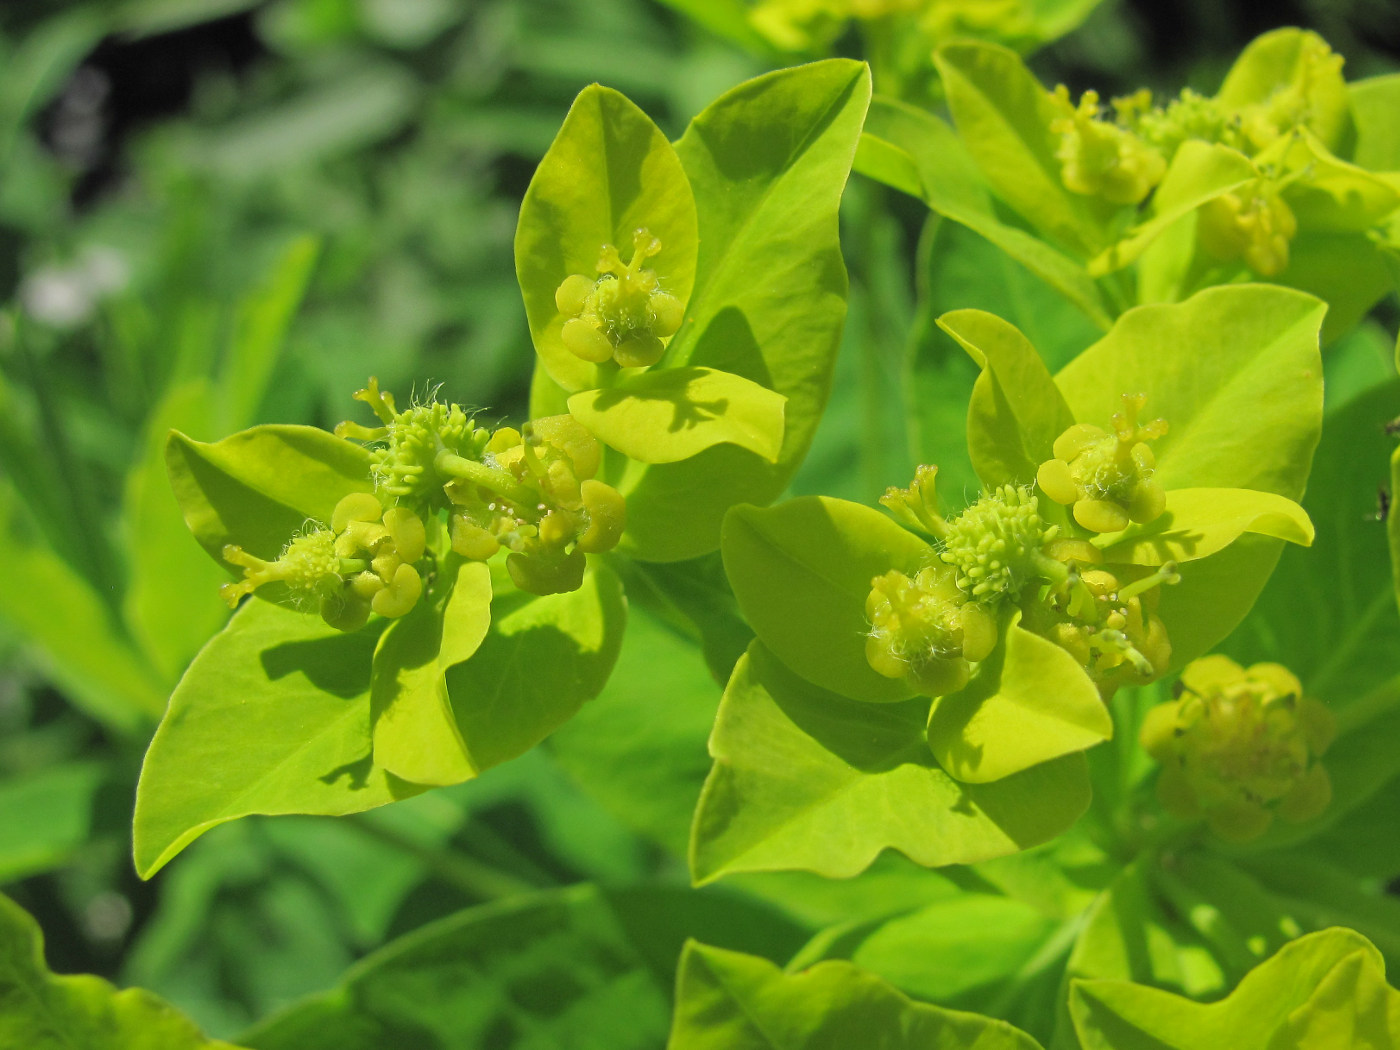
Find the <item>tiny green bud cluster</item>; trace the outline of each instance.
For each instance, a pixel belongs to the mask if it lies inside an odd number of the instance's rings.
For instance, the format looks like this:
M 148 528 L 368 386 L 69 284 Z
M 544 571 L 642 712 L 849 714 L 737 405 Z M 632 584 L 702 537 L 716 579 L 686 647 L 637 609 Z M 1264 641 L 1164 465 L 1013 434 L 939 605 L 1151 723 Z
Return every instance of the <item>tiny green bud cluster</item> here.
M 567 349 L 584 360 L 595 363 L 613 360 L 621 367 L 645 367 L 660 359 L 664 348 L 662 340 L 678 331 L 684 316 L 684 303 L 663 289 L 655 271 L 641 264 L 661 251 L 662 242 L 644 228 L 634 231 L 632 258 L 624 264 L 615 245 L 605 244 L 601 249 L 595 276 L 572 274 L 557 289 L 555 299 L 559 312 L 567 318 L 560 335 Z
M 979 499 L 946 525 L 938 557 L 956 570 L 956 584 L 974 598 L 990 603 L 1018 595 L 1027 583 L 1047 573 L 1063 575 L 1063 567 L 1046 557 L 1042 549 L 1057 535 L 1058 527 L 1046 523 L 1039 514 L 1037 498 L 1028 486 L 1002 485 Z
M 969 663 L 986 659 L 997 641 L 996 618 L 981 604 L 970 600 L 956 584 L 956 572 L 951 566 L 939 564 L 922 569 L 912 577 L 894 569 L 873 579 L 866 603 L 866 614 L 871 626 L 866 643 L 866 658 L 872 668 L 885 677 L 904 679 L 915 692 L 931 696 L 943 695 L 961 688 L 969 679 Z
M 1051 96 L 1063 115 L 1051 122 L 1051 131 L 1060 137 L 1055 154 L 1061 165 L 1061 178 L 1066 188 L 1078 194 L 1101 197 L 1116 204 L 1136 204 L 1142 201 L 1162 179 L 1167 165 L 1161 153 L 1121 124 L 1103 119 L 1098 94 L 1092 90 L 1084 92 L 1077 107 L 1071 104 L 1068 89 L 1061 84 Z
M 455 460 L 444 467 L 456 477 L 445 489 L 451 504 L 450 524 L 452 549 L 465 557 L 484 561 L 503 548 L 508 548 L 507 569 L 517 586 L 532 593 L 545 594 L 574 590 L 582 583 L 586 554 L 607 551 L 618 543 L 625 525 L 625 502 L 616 489 L 594 477 L 601 465 L 601 445 L 572 416 L 562 415 L 537 419 L 520 431 L 503 427 L 490 437 L 478 462 Z
M 1183 691 L 1178 699 L 1151 709 L 1141 731 L 1142 746 L 1163 766 L 1156 789 L 1166 810 L 1182 817 L 1203 816 L 1217 835 L 1241 842 L 1261 835 L 1276 816 L 1294 822 L 1310 819 L 1323 811 L 1331 798 L 1331 779 L 1319 760 L 1336 733 L 1331 711 L 1317 701 L 1303 696 L 1300 681 L 1282 665 L 1262 662 L 1245 669 L 1226 657 L 1214 655 L 1190 663 L 1182 673 Z
M 230 543 L 222 551 L 225 561 L 243 568 L 243 580 L 222 585 L 221 594 L 232 608 L 244 596 L 267 585 L 281 584 L 294 604 L 314 606 L 329 625 L 341 630 L 354 630 L 365 623 L 371 611 L 390 618 L 404 615 L 415 606 L 423 590 L 422 579 L 415 565 L 425 552 L 426 532 L 421 518 L 404 507 L 385 509 L 371 493 L 352 493 L 341 499 L 334 510 L 330 526 L 316 525 L 291 540 L 276 560 L 267 562 Z
M 488 429 L 475 426 L 475 421 L 460 405 L 442 403 L 432 399 L 399 412 L 392 394 L 380 391 L 376 378 L 371 377 L 366 388 L 355 393 L 354 398 L 369 405 L 383 425 L 373 428 L 347 421 L 334 428 L 337 436 L 383 445 L 371 449 L 371 470 L 376 489 L 387 502 L 399 501 L 411 506 L 435 510 L 445 505 L 443 486 L 453 479 L 438 469 L 438 456 L 444 453 L 469 459 L 478 458 L 492 434 Z
M 1090 424 L 1075 424 L 1064 431 L 1053 444 L 1054 459 L 1043 462 L 1038 469 L 1037 481 L 1044 494 L 1061 505 L 1071 506 L 1075 521 L 1084 528 L 1097 533 L 1117 532 L 1132 522 L 1147 523 L 1159 517 L 1165 508 L 1165 493 L 1160 483 L 1154 479 L 1155 457 L 1146 442 L 1160 437 L 1167 432 L 1167 422 L 1161 418 L 1141 425 L 1137 418 L 1146 400 L 1145 394 L 1123 395 L 1123 410 L 1112 417 L 1112 431 Z

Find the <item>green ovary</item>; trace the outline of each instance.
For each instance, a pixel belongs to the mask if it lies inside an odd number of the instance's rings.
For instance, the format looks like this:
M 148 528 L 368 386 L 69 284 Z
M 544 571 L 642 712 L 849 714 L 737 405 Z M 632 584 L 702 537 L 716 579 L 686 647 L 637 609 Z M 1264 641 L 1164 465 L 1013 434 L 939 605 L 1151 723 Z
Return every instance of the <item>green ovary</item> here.
M 1156 519 L 1165 510 L 1165 492 L 1153 476 L 1156 458 L 1146 443 L 1167 433 L 1167 421 L 1159 419 L 1141 425 L 1136 418 L 1146 400 L 1145 395 L 1124 395 L 1123 410 L 1112 417 L 1112 431 L 1090 424 L 1074 424 L 1058 437 L 1053 445 L 1054 459 L 1042 463 L 1036 477 L 1041 491 L 1055 502 L 1072 507 L 1073 518 L 1081 527 L 1096 533 L 1117 532 L 1132 522 L 1144 524 Z
M 1245 668 L 1218 654 L 1191 663 L 1182 673 L 1183 693 L 1179 700 L 1152 709 L 1140 733 L 1143 747 L 1163 765 L 1157 792 L 1167 810 L 1182 817 L 1203 816 L 1214 831 L 1227 839 L 1246 840 L 1262 834 L 1276 816 L 1295 822 L 1318 816 L 1331 799 L 1331 781 L 1320 760 L 1336 730 L 1330 711 L 1317 701 L 1303 696 L 1300 681 L 1280 664 L 1264 663 Z
M 556 307 L 566 319 L 560 334 L 565 347 L 579 358 L 596 364 L 612 360 L 622 367 L 645 367 L 658 361 L 664 349 L 663 339 L 678 331 L 684 316 L 684 303 L 663 289 L 655 271 L 641 264 L 661 251 L 662 243 L 643 227 L 634 232 L 632 258 L 624 264 L 615 245 L 603 244 L 594 277 L 581 274 L 570 275 L 555 292 Z

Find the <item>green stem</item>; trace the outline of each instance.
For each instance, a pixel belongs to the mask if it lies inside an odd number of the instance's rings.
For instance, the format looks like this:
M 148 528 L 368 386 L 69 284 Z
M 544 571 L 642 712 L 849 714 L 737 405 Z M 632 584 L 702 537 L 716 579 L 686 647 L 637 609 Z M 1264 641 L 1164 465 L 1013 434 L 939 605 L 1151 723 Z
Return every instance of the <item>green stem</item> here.
M 537 501 L 536 494 L 518 482 L 510 473 L 458 455 L 448 450 L 439 451 L 434 460 L 434 469 L 440 474 L 467 481 L 486 489 L 522 507 L 532 507 Z

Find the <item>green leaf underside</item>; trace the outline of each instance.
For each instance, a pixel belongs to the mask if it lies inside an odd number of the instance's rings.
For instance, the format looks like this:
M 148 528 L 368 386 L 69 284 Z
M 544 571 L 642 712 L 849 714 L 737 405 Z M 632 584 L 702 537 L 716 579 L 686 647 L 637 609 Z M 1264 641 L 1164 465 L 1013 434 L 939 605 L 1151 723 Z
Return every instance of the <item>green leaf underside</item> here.
M 370 628 L 344 635 L 311 614 L 298 612 L 251 598 L 197 656 L 178 685 L 146 755 L 137 794 L 133 833 L 136 868 L 147 878 L 192 841 L 215 825 L 252 814 L 303 813 L 337 815 L 367 810 L 422 791 L 391 776 L 372 760 L 369 688 L 372 656 L 378 632 Z
M 1315 535 L 1310 519 L 1297 503 L 1273 493 L 1245 489 L 1193 488 L 1169 490 L 1166 495 L 1166 508 L 1162 515 L 1146 525 L 1131 525 L 1123 532 L 1103 536 L 1097 543 L 1108 562 L 1158 566 L 1167 561 L 1187 562 L 1204 558 L 1223 550 L 1245 532 L 1266 536 L 1309 547 Z
M 721 546 L 725 568 L 745 617 L 764 644 L 796 673 L 820 687 L 856 700 L 882 702 L 905 700 L 912 694 L 903 681 L 882 677 L 871 668 L 864 653 L 869 626 L 864 608 L 874 578 L 893 568 L 910 574 L 935 557 L 928 544 L 878 511 L 851 502 L 823 497 L 801 497 L 767 509 L 744 506 L 735 508 L 726 519 Z
M 289 425 L 264 425 L 245 430 L 213 443 L 197 442 L 173 432 L 167 446 L 167 465 L 173 487 L 191 533 L 222 564 L 221 549 L 231 542 L 264 559 L 274 559 L 307 521 L 328 522 L 337 502 L 348 493 L 372 491 L 368 453 L 364 448 L 314 427 Z
M 802 972 L 788 975 L 768 960 L 690 942 L 685 948 L 677 983 L 677 1004 L 667 1050 L 848 1050 L 855 1047 L 879 1047 L 883 1050 L 1039 1050 L 1040 1043 L 1003 1021 L 915 1002 L 876 976 L 842 961 L 824 961 Z
M 602 690 L 617 658 L 626 622 L 626 605 L 620 582 L 612 571 L 595 561 L 578 591 L 540 597 L 522 595 L 497 603 L 491 628 L 470 659 L 447 669 L 447 687 L 455 720 L 471 767 L 480 772 L 522 754 L 541 741 Z
M 1257 176 L 1257 169 L 1243 154 L 1222 145 L 1189 139 L 1178 148 L 1162 180 L 1152 196 L 1152 217 L 1130 230 L 1128 235 L 1090 261 L 1088 269 L 1093 276 L 1102 276 L 1133 263 L 1152 242 L 1172 224 L 1208 202 L 1238 187 Z
M 761 76 L 729 92 L 696 117 L 676 147 L 695 194 L 702 237 L 695 287 L 684 328 L 673 338 L 658 368 L 689 366 L 713 368 L 749 379 L 786 397 L 784 436 L 776 465 L 731 444 L 715 445 L 680 463 L 631 465 L 617 484 L 628 500 L 628 530 L 621 549 L 644 560 L 673 561 L 697 556 L 716 548 L 724 512 L 737 502 L 768 503 L 783 490 L 810 443 L 830 390 L 833 362 L 846 310 L 847 277 L 838 242 L 837 211 L 869 98 L 869 74 L 863 65 L 846 60 L 829 60 Z
M 1390 1045 L 1400 1034 L 1400 995 L 1384 986 L 1384 961 L 1367 939 L 1349 929 L 1333 928 L 1299 938 L 1247 974 L 1232 993 L 1222 1001 L 1205 1005 L 1148 986 L 1108 980 L 1075 980 L 1071 988 L 1071 1013 L 1085 1050 L 1195 1050 L 1202 1047 L 1229 1047 L 1241 1050 L 1283 1050 L 1288 1047 L 1322 1050 L 1328 1047 Z M 1365 1041 L 1299 1041 L 1309 1031 L 1330 1036 L 1360 1035 Z M 1353 993 L 1363 983 L 1370 994 L 1361 997 Z
M 968 449 L 974 467 L 985 486 L 1032 482 L 1040 463 L 1052 457 L 1054 440 L 1076 421 L 1039 354 L 1019 330 L 994 315 L 980 310 L 958 310 L 940 317 L 937 324 L 960 344 L 982 371 L 974 388 L 968 410 Z
M 458 783 L 476 774 L 453 716 L 445 675 L 448 669 L 471 657 L 485 636 L 491 622 L 491 574 L 485 562 L 457 561 L 438 577 L 451 577 L 451 583 L 440 595 L 427 595 L 406 615 L 393 621 L 380 637 L 374 656 L 371 683 L 371 711 L 375 763 L 402 779 L 429 786 Z
M 709 368 L 688 367 L 649 371 L 626 377 L 611 388 L 576 393 L 568 401 L 569 412 L 604 443 L 636 461 L 655 464 L 682 461 L 718 444 L 733 444 L 775 463 L 782 447 L 785 397 L 746 378 Z
M 960 784 L 939 768 L 925 742 L 926 700 L 880 705 L 862 704 L 822 690 L 792 674 L 757 641 L 735 669 L 721 705 L 709 747 L 715 763 L 702 794 L 692 830 L 691 871 L 699 883 L 740 871 L 806 870 L 837 879 L 861 873 L 883 849 L 895 849 L 927 867 L 969 862 L 1007 854 L 1046 841 L 1073 823 L 1090 801 L 1087 768 L 1082 755 L 1071 755 L 988 785 Z
M 556 138 L 539 165 L 522 202 L 515 240 L 516 269 L 530 328 L 540 362 L 557 383 L 571 392 L 598 386 L 599 367 L 576 356 L 562 343 L 563 318 L 553 299 L 560 284 L 573 274 L 595 277 L 601 247 L 611 243 L 629 260 L 634 230 L 645 227 L 662 242 L 662 250 L 646 264 L 660 277 L 664 289 L 684 302 L 690 297 L 695 278 L 697 226 L 695 201 L 676 151 L 650 118 L 619 92 L 595 84 L 584 89 L 574 102 Z
M 84 1050 L 237 1050 L 230 1044 L 205 1038 L 189 1019 L 152 993 L 141 989 L 119 990 L 98 976 L 54 976 L 45 965 L 41 932 L 36 922 L 9 898 L 0 896 L 0 1045 L 28 1050 L 65 1050 L 80 1047 Z
M 991 656 L 980 665 L 976 677 L 963 690 L 934 700 L 928 723 L 928 742 L 939 764 L 956 779 L 968 783 L 990 783 L 1061 756 L 1084 750 L 1113 737 L 1113 725 L 1106 705 L 1082 667 L 1065 649 L 1012 623 Z
M 1351 159 L 1358 166 L 1374 171 L 1400 171 L 1400 74 L 1390 74 L 1356 81 L 1348 85 L 1352 112 L 1356 126 L 1356 145 Z
M 1237 285 L 1208 289 L 1179 304 L 1138 307 L 1123 314 L 1111 332 L 1063 369 L 1055 380 L 1078 421 L 1105 427 L 1122 406 L 1121 394 L 1147 394 L 1142 419 L 1165 417 L 1171 429 L 1151 445 L 1157 460 L 1156 477 L 1166 489 L 1205 487 L 1247 488 L 1273 492 L 1294 500 L 1301 498 L 1321 428 L 1322 372 L 1317 338 L 1326 304 L 1290 289 L 1261 285 Z
M 1112 324 L 1097 288 L 1080 263 L 1025 230 L 1002 222 L 995 210 L 985 178 L 953 129 L 933 114 L 891 98 L 875 96 L 866 125 L 866 135 L 888 144 L 888 148 L 872 146 L 863 152 L 868 163 L 861 167 L 862 154 L 857 155 L 858 171 L 905 190 L 911 167 L 920 179 L 923 201 L 934 211 L 978 233 L 1060 292 L 1103 331 Z M 893 150 L 900 150 L 908 159 L 892 156 Z

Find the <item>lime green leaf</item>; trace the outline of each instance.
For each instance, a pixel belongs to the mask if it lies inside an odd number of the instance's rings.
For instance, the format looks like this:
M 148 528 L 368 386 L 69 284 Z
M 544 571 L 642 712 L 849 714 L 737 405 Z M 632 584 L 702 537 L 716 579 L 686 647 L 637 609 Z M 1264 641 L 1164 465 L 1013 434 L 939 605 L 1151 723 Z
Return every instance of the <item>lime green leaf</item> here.
M 1322 373 L 1317 337 L 1326 305 L 1315 298 L 1287 289 L 1260 284 L 1210 288 L 1179 304 L 1142 306 L 1123 314 L 1111 332 L 1063 369 L 1055 379 L 1078 421 L 1106 426 L 1126 393 L 1147 393 L 1144 418 L 1164 417 L 1171 429 L 1153 444 L 1159 480 L 1165 488 L 1222 487 L 1268 490 L 1296 501 L 1302 494 L 1321 427 Z
M 772 51 L 772 45 L 754 29 L 749 16 L 750 8 L 740 0 L 660 0 L 666 5 L 680 12 L 720 37 L 731 41 L 754 53 L 767 55 Z
M 901 147 L 880 137 L 872 132 L 867 121 L 867 127 L 860 138 L 853 166 L 854 171 L 921 200 L 926 200 L 926 194 L 921 176 L 914 158 Z M 872 100 L 872 114 L 875 102 L 886 101 L 879 98 Z
M 861 167 L 862 153 L 857 154 L 857 171 L 906 191 L 909 173 L 903 159 L 890 153 L 897 149 L 907 156 L 919 178 L 923 199 L 933 211 L 973 230 L 1050 285 L 1100 328 L 1106 330 L 1111 322 L 1098 289 L 1081 264 L 1025 230 L 1003 222 L 997 214 L 984 176 L 953 129 L 933 114 L 885 96 L 875 96 L 866 125 L 866 134 L 890 146 L 864 151 L 869 163 Z
M 1037 1041 L 1003 1021 L 915 1002 L 878 978 L 842 960 L 822 962 L 800 973 L 786 974 L 768 960 L 693 943 L 686 945 L 677 985 L 677 1005 L 667 1050 L 842 1050 L 863 1045 L 891 1050 L 1040 1050 Z
M 1350 84 L 1348 88 L 1356 132 L 1356 143 L 1351 158 L 1356 165 L 1374 171 L 1400 171 L 1400 73 L 1359 80 Z
M 197 649 L 227 620 L 228 611 L 218 594 L 218 585 L 227 579 L 189 534 L 165 471 L 165 450 L 170 430 L 203 431 L 210 429 L 213 399 L 208 381 L 202 378 L 174 386 L 148 419 L 144 454 L 126 475 L 124 514 L 131 560 L 131 581 L 123 600 L 124 617 L 136 639 L 167 681 L 175 681 Z
M 328 522 L 338 500 L 354 491 L 372 492 L 368 453 L 362 447 L 310 426 L 266 425 L 244 430 L 213 443 L 198 442 L 174 431 L 168 442 L 166 456 L 171 482 L 191 533 L 220 562 L 223 545 L 234 543 L 260 558 L 274 559 L 308 520 Z
M 725 568 L 745 617 L 768 648 L 798 674 L 818 686 L 856 700 L 883 702 L 907 699 L 911 693 L 903 681 L 882 677 L 871 668 L 865 656 L 865 639 L 869 629 L 865 608 L 873 578 L 893 569 L 913 573 L 931 557 L 929 545 L 878 511 L 849 502 L 822 497 L 803 497 L 766 509 L 738 506 L 726 517 L 722 545 Z
M 1312 136 L 1304 132 L 1298 137 L 1284 140 L 1288 148 L 1276 158 L 1276 163 L 1287 169 L 1304 171 L 1303 177 L 1287 185 L 1282 194 L 1294 214 L 1300 228 L 1309 232 L 1363 233 L 1377 225 L 1400 205 L 1400 188 L 1362 168 L 1337 159 Z M 1260 162 L 1264 163 L 1275 158 L 1261 155 Z
M 1276 1050 L 1296 1046 L 1320 1049 L 1348 1043 L 1290 1043 L 1292 1019 L 1314 1017 L 1324 1025 L 1324 1015 L 1341 1004 L 1332 1003 L 1339 988 L 1346 988 L 1352 968 L 1361 965 L 1384 974 L 1384 963 L 1375 948 L 1363 936 L 1344 928 L 1333 928 L 1299 938 L 1247 974 L 1234 991 L 1221 1002 L 1202 1004 L 1147 986 L 1107 980 L 1075 980 L 1071 987 L 1071 1010 L 1077 1032 L 1086 1050 L 1194 1050 L 1204 1047 L 1229 1047 L 1239 1050 Z M 1379 1046 L 1396 1037 L 1400 1032 L 1386 1025 Z M 1352 999 L 1347 1005 L 1354 1012 L 1358 1002 Z M 1327 981 L 1341 967 L 1334 984 Z
M 1323 979 L 1307 1002 L 1292 1014 L 1275 1037 L 1274 1045 L 1302 1050 L 1325 1050 L 1332 1047 L 1391 1046 L 1400 1035 L 1400 993 L 1386 984 L 1384 964 L 1369 953 L 1357 952 L 1340 961 Z
M 1308 694 L 1326 702 L 1347 720 L 1346 709 L 1378 696 L 1400 669 L 1393 661 L 1373 659 L 1370 654 L 1391 653 L 1400 634 L 1394 579 L 1382 570 L 1387 561 L 1386 526 L 1376 521 L 1378 483 L 1387 476 L 1395 440 L 1384 432 L 1384 424 L 1395 417 L 1400 401 L 1400 380 L 1394 379 L 1328 412 L 1304 504 L 1317 530 L 1312 549 L 1288 547 L 1249 617 L 1227 643 L 1226 652 L 1244 665 L 1280 659 L 1301 679 Z M 1162 608 L 1192 582 L 1188 573 L 1179 587 L 1163 589 Z M 1369 749 L 1370 762 L 1394 754 L 1393 749 Z M 1396 514 L 1386 523 L 1395 530 Z M 1170 626 L 1174 644 L 1178 627 Z
M 521 594 L 498 600 L 490 629 L 471 658 L 446 670 L 453 713 L 473 769 L 478 773 L 527 751 L 570 718 L 582 704 L 596 696 L 606 683 L 619 652 L 626 619 L 626 606 L 619 580 L 606 566 L 595 562 L 577 591 L 540 597 Z
M 1009 483 L 1031 483 L 1041 462 L 1053 458 L 1053 441 L 1076 421 L 1042 359 L 1021 332 L 1000 318 L 981 310 L 958 310 L 938 318 L 938 326 L 951 335 L 982 369 L 968 408 L 968 445 L 972 463 L 983 483 L 989 487 Z
M 1184 562 L 1204 558 L 1227 547 L 1244 532 L 1277 538 L 1306 547 L 1312 544 L 1314 533 L 1312 523 L 1299 504 L 1273 493 L 1244 489 L 1193 488 L 1168 490 L 1164 513 L 1147 525 L 1131 525 L 1120 533 L 1105 535 L 1096 541 L 1108 562 L 1158 566 L 1169 560 Z
M 786 397 L 784 438 L 776 465 L 733 445 L 717 445 L 679 464 L 633 464 L 617 485 L 628 499 L 628 529 L 621 548 L 641 559 L 663 561 L 688 559 L 715 549 L 724 512 L 737 502 L 768 503 L 781 493 L 808 448 L 829 393 L 834 356 L 844 319 L 847 282 L 838 242 L 837 211 L 869 98 L 869 74 L 863 65 L 846 60 L 830 60 L 772 73 L 738 86 L 697 116 L 676 147 L 695 193 L 702 239 L 695 286 L 685 326 L 673 338 L 659 367 L 701 366 L 741 375 Z
M 661 252 L 648 262 L 667 291 L 685 303 L 690 298 L 696 271 L 697 233 L 695 200 L 675 149 L 652 120 L 619 92 L 594 84 L 580 92 L 554 141 L 538 167 L 523 200 L 515 240 L 516 269 L 536 350 L 548 374 L 569 392 L 598 386 L 598 367 L 574 355 L 563 343 L 561 334 L 565 318 L 555 303 L 555 291 L 572 274 L 595 277 L 601 247 L 612 243 L 627 257 L 635 230 L 646 227 L 661 243 Z
M 1392 575 L 1397 601 L 1400 605 L 1400 513 L 1387 516 L 1387 533 L 1391 559 Z M 1395 494 L 1400 492 L 1400 447 L 1391 456 L 1390 490 L 1393 499 Z
M 1050 125 L 1059 116 L 1048 93 L 1015 53 L 994 44 L 969 42 L 946 45 L 933 56 L 947 93 L 948 104 L 963 143 L 999 196 L 1018 214 L 1046 236 L 1075 251 L 1090 255 L 1103 244 L 1104 231 L 1091 198 L 1073 194 L 1063 186 L 1060 161 L 1056 158 L 1057 138 Z
M 1340 232 L 1319 232 L 1303 229 L 1289 244 L 1289 265 L 1276 277 L 1276 281 L 1318 297 L 1330 305 L 1320 334 L 1325 345 L 1352 330 L 1364 315 L 1393 287 L 1394 277 L 1387 258 L 1394 253 L 1394 244 L 1379 243 L 1373 233 Z
M 119 990 L 98 976 L 55 976 L 45 966 L 41 931 L 32 918 L 6 897 L 0 896 L 0 1045 L 31 1050 L 65 1050 L 76 1046 L 88 1050 L 237 1050 L 230 1044 L 205 1038 L 192 1022 L 158 997 L 142 989 Z
M 728 372 L 698 366 L 650 371 L 626 377 L 610 388 L 577 393 L 568 399 L 569 412 L 605 444 L 642 463 L 670 463 L 687 459 L 714 445 L 728 443 L 753 452 L 770 462 L 777 461 L 783 441 L 783 413 L 786 397 L 754 382 Z
M 491 621 L 491 585 L 489 568 L 483 563 L 452 559 L 439 575 L 437 584 L 408 614 L 393 621 L 381 635 L 374 655 L 371 688 L 374 762 L 393 775 L 418 784 L 441 785 L 461 782 L 476 775 L 452 712 L 445 676 L 447 670 L 472 656 L 484 638 Z
M 1242 154 L 1225 146 L 1189 139 L 1178 148 L 1161 182 L 1152 196 L 1152 217 L 1136 226 L 1121 240 L 1091 260 L 1087 270 L 1094 276 L 1102 276 L 1133 263 L 1156 238 L 1175 222 L 1207 202 L 1258 176 L 1257 168 Z
M 937 698 L 932 705 L 927 729 L 929 744 L 941 767 L 964 783 L 990 783 L 1061 756 L 1082 751 L 1112 737 L 1113 723 L 1097 689 L 1077 661 L 1065 649 L 1013 623 L 1006 628 L 1003 638 L 968 686 L 956 693 Z
M 837 879 L 859 874 L 886 848 L 896 849 L 929 868 L 1010 854 L 1048 840 L 1071 825 L 1089 803 L 1089 784 L 1082 754 L 1047 763 L 992 784 L 959 784 L 936 764 L 926 742 L 927 700 L 877 706 L 848 700 L 802 681 L 756 641 L 737 666 L 724 696 L 709 747 L 715 762 L 695 815 L 691 851 L 691 874 L 700 883 L 739 871 L 808 870 Z
M 170 700 L 169 708 L 148 749 L 138 787 L 133 831 L 136 868 L 147 878 L 197 837 L 216 825 L 251 814 L 309 813 L 335 815 L 363 811 L 422 790 L 397 780 L 375 765 L 372 758 L 369 689 L 375 630 L 343 634 L 318 619 L 256 598 L 248 601 L 192 662 Z
M 1023 902 L 991 893 L 974 892 L 957 894 L 840 937 L 828 946 L 840 952 L 825 958 L 843 958 L 887 980 L 904 991 L 930 1001 L 963 1001 L 980 991 L 993 993 L 999 983 L 1014 978 L 1053 932 L 1056 923 L 1039 910 Z
M 1228 110 L 1266 103 L 1279 91 L 1288 88 L 1300 88 L 1306 92 L 1308 126 L 1329 149 L 1336 150 L 1352 130 L 1348 90 L 1340 70 L 1320 74 L 1308 54 L 1329 50 L 1325 41 L 1315 32 L 1294 28 L 1282 28 L 1263 34 L 1248 45 L 1234 63 L 1216 97 Z

